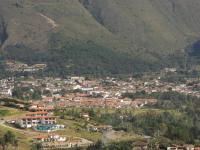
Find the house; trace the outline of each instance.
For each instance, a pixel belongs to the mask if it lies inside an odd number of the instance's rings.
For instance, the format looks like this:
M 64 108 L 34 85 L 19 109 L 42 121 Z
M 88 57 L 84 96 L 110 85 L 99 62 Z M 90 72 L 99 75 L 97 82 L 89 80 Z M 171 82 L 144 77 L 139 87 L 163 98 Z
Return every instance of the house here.
M 183 145 L 179 146 L 181 145 L 172 145 L 171 147 L 167 147 L 167 150 L 195 150 L 194 145 L 185 145 L 187 144 Z
M 71 148 L 70 143 L 68 142 L 42 142 L 41 145 L 42 149 L 66 149 Z
M 55 124 L 56 122 L 56 117 L 54 116 L 50 116 L 49 117 L 48 112 L 42 111 L 38 112 L 35 112 L 27 113 L 26 116 L 21 118 L 16 121 L 17 124 L 22 128 L 30 128 L 38 125 L 39 124 L 47 125 L 50 124 Z
M 171 72 L 176 72 L 178 70 L 175 68 L 165 68 L 164 70 L 166 73 Z
M 99 91 L 89 91 L 87 92 L 89 96 L 96 98 L 101 97 L 103 97 L 103 92 Z
M 48 66 L 45 64 L 34 64 L 33 67 L 37 69 L 35 70 L 42 70 L 46 68 Z
M 149 105 L 155 105 L 157 103 L 157 99 L 135 99 L 135 100 L 131 102 L 130 106 L 134 107 L 135 108 L 144 107 L 142 106 Z
M 88 87 L 82 87 L 81 90 L 85 92 L 92 91 L 95 89 Z
M 137 141 L 132 144 L 133 148 L 139 148 L 137 149 L 147 150 L 148 148 L 148 142 L 138 141 Z
M 35 109 L 35 111 L 42 111 L 51 112 L 55 109 L 54 108 L 53 106 L 46 106 L 48 107 L 40 108 Z
M 0 95 L 11 97 L 12 97 L 12 88 L 4 87 L 0 89 Z
M 41 142 L 41 145 L 43 149 L 67 149 L 75 147 L 85 146 L 89 144 L 91 144 L 93 143 L 85 139 L 80 138 L 76 138 L 74 137 L 72 138 L 68 138 L 67 140 L 63 141 L 47 141 Z M 37 137 L 36 136 L 36 140 L 41 138 L 43 139 L 43 137 L 39 137 L 41 136 Z
M 67 141 L 67 138 L 59 135 L 44 135 L 40 136 L 36 136 L 32 138 L 37 142 L 63 142 Z
M 35 68 L 31 66 L 26 66 L 28 67 L 23 68 L 23 72 L 33 72 L 37 70 Z
M 81 90 L 82 86 L 79 85 L 75 85 L 73 88 L 73 90 Z
M 71 77 L 71 81 L 81 83 L 85 80 L 85 77 Z
M 194 145 L 189 144 L 185 144 L 183 145 L 185 148 L 185 150 L 194 150 Z
M 54 110 L 54 106 L 47 106 L 38 104 L 34 104 L 29 107 L 29 111 L 41 111 L 52 112 Z
M 101 125 L 97 126 L 89 125 L 88 128 L 89 131 L 96 132 L 104 132 L 111 131 L 113 129 L 112 126 L 108 125 Z
M 48 116 L 48 112 L 42 111 L 37 111 L 39 112 L 35 112 L 27 113 L 26 116 Z
M 16 104 L 16 107 L 21 109 L 25 108 L 25 105 L 23 104 Z
M 80 113 L 80 117 L 88 121 L 90 120 L 90 118 L 89 113 Z
M 182 147 L 172 146 L 171 147 L 167 147 L 167 150 L 184 150 Z
M 70 138 L 68 142 L 69 142 L 70 148 L 74 147 L 81 146 L 82 142 L 82 139 L 80 138 Z
M 28 116 L 21 118 L 17 120 L 17 124 L 22 128 L 30 128 L 38 125 L 39 124 L 49 125 L 50 124 L 55 124 L 56 122 L 56 117 L 54 116 Z

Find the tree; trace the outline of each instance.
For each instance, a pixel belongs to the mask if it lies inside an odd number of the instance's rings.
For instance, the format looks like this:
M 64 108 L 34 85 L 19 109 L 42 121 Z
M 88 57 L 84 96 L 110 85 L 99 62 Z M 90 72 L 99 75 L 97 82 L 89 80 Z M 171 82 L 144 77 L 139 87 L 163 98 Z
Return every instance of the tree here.
M 89 109 L 89 114 L 91 117 L 95 117 L 96 115 L 96 114 L 93 108 Z
M 95 144 L 88 147 L 87 150 L 103 150 L 103 145 L 102 141 L 97 141 Z
M 0 138 L 0 145 L 1 145 L 3 150 L 7 149 L 6 148 L 6 142 L 4 138 Z
M 41 143 L 36 143 L 38 144 L 33 144 L 31 148 L 31 150 L 41 150 L 42 148 L 42 147 Z
M 9 145 L 16 147 L 18 146 L 18 141 L 14 134 L 10 131 L 8 131 L 3 135 L 4 136 L 0 138 L 0 145 L 1 145 L 3 150 L 6 150 L 7 149 Z

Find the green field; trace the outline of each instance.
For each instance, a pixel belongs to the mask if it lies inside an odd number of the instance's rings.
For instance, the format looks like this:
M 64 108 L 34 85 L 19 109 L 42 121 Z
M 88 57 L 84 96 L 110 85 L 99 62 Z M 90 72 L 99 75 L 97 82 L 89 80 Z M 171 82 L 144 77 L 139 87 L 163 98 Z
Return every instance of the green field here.
M 31 148 L 31 138 L 28 137 L 20 132 L 17 131 L 3 126 L 1 124 L 0 127 L 0 136 L 2 136 L 4 134 L 8 131 L 12 131 L 16 136 L 19 141 L 18 145 L 18 149 L 21 150 L 30 150 Z M 9 150 L 14 149 L 10 147 Z
M 19 144 L 18 149 L 21 150 L 29 150 L 31 146 L 31 141 L 30 143 L 31 138 L 26 135 L 21 131 L 16 130 L 13 128 L 8 127 L 2 124 L 0 124 L 0 136 L 1 136 L 7 132 L 8 131 L 12 131 L 16 136 L 19 141 L 18 146 Z M 19 116 L 24 114 L 27 112 L 21 110 L 8 107 L 0 106 L 0 118 L 4 119 L 7 118 L 12 118 L 19 117 Z M 9 147 L 9 149 L 7 150 L 13 149 L 13 147 Z
M 16 116 L 21 115 L 27 112 L 21 110 L 8 107 L 0 106 L 0 117 L 7 117 L 15 115 Z
M 65 136 L 74 137 L 80 137 L 85 138 L 94 142 L 95 142 L 101 139 L 102 138 L 102 134 L 97 132 L 89 132 L 83 127 L 86 122 L 87 121 L 85 121 L 81 119 L 72 120 L 70 119 L 59 119 L 59 123 L 62 124 L 63 124 L 67 127 L 65 128 L 67 129 L 63 130 L 57 132 L 60 133 L 62 135 L 64 134 Z

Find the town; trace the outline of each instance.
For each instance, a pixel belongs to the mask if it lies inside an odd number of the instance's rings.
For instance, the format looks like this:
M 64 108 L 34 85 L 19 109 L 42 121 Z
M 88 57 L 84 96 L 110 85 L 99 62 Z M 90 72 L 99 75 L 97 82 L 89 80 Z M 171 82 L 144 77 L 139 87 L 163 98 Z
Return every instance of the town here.
M 40 144 L 42 149 L 48 149 L 59 148 L 61 149 L 77 147 L 85 147 L 93 144 L 104 137 L 104 140 L 109 141 L 118 141 L 121 136 L 121 140 L 127 140 L 134 139 L 133 146 L 142 149 L 149 149 L 149 142 L 154 138 L 148 135 L 136 134 L 132 134 L 125 132 L 124 127 L 120 130 L 111 124 L 97 120 L 104 114 L 113 114 L 118 111 L 121 111 L 119 118 L 122 122 L 127 118 L 129 120 L 128 113 L 141 113 L 140 110 L 145 112 L 149 109 L 157 111 L 156 105 L 157 106 L 160 100 L 152 95 L 156 93 L 173 92 L 200 98 L 200 91 L 198 90 L 200 86 L 200 82 L 198 78 L 185 78 L 185 82 L 168 82 L 162 79 L 163 74 L 176 74 L 176 68 L 166 68 L 159 74 L 154 76 L 137 78 L 138 77 L 128 77 L 124 78 L 108 77 L 99 78 L 78 76 L 69 76 L 65 78 L 51 77 L 46 77 L 22 76 L 5 78 L 0 80 L 0 111 L 7 109 L 11 111 L 17 111 L 18 113 L 7 116 L 2 115 L 0 125 L 4 128 L 9 128 L 24 135 L 28 135 L 32 144 Z M 180 150 L 196 150 L 200 149 L 198 146 L 190 143 L 176 144 L 178 143 L 172 143 L 166 147 L 169 150 L 175 149 Z M 10 64 L 10 68 L 14 68 L 17 66 Z M 43 68 L 46 66 L 42 64 L 38 66 Z M 162 144 L 156 146 L 162 148 Z M 137 94 L 144 95 L 137 97 Z M 21 70 L 26 70 L 27 68 Z

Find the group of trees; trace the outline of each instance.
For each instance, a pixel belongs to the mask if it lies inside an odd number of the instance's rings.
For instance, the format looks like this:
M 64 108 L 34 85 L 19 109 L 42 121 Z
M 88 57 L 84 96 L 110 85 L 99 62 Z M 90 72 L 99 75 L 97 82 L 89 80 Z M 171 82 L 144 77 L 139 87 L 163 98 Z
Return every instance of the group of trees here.
M 148 94 L 144 92 L 132 93 L 128 93 L 124 94 L 124 97 L 135 98 L 154 98 L 158 99 L 158 103 L 154 106 L 150 107 L 156 108 L 163 111 L 159 113 L 149 111 L 142 115 L 136 116 L 138 115 L 133 115 L 129 114 L 128 116 L 127 122 L 131 122 L 134 127 L 136 132 L 139 131 L 145 134 L 153 136 L 154 134 L 159 132 L 159 134 L 172 140 L 179 140 L 187 143 L 191 143 L 200 144 L 200 140 L 199 133 L 200 135 L 200 130 L 199 126 L 200 122 L 198 118 L 200 117 L 200 100 L 198 97 L 187 95 L 172 91 L 168 91 L 170 92 L 166 92 L 158 93 Z M 180 115 L 176 115 L 173 111 L 177 112 Z
M 94 145 L 89 146 L 86 150 L 132 150 L 133 148 L 132 143 L 134 142 L 130 141 L 126 141 L 114 142 L 107 144 L 102 143 L 101 141 L 97 141 Z
M 125 93 L 121 96 L 124 98 L 129 98 L 133 99 L 138 98 L 153 98 L 158 99 L 158 103 L 155 105 L 153 107 L 161 109 L 178 109 L 183 111 L 187 111 L 187 109 L 195 109 L 200 107 L 200 100 L 199 98 L 195 96 L 187 95 L 177 92 L 173 91 L 163 92 L 158 92 L 150 94 L 149 94 L 144 91 L 140 91 L 142 92 L 130 93 Z
M 10 146 L 15 147 L 16 150 L 18 146 L 18 140 L 16 136 L 10 131 L 8 131 L 1 137 L 0 138 L 0 144 L 3 150 L 7 150 L 9 147 Z
M 29 99 L 33 100 L 37 100 L 41 99 L 41 91 L 38 89 L 34 89 L 27 87 L 15 87 L 12 92 L 12 96 L 19 99 L 26 100 L 31 100 Z
M 133 141 L 125 141 L 113 142 L 106 144 L 105 144 L 100 140 L 91 145 L 84 147 L 78 147 L 70 148 L 70 150 L 133 150 L 133 146 L 132 145 Z M 42 149 L 40 144 L 35 144 L 33 145 L 31 150 L 40 150 Z
M 108 144 L 104 144 L 102 141 L 98 141 L 92 145 L 89 146 L 85 148 L 78 147 L 76 148 L 71 149 L 73 150 L 133 150 L 132 141 L 127 141 L 113 142 Z
M 149 135 L 153 137 L 158 134 L 160 137 L 164 137 L 173 141 L 181 141 L 184 143 L 192 143 L 198 145 L 200 144 L 200 126 L 199 128 L 200 123 L 199 119 L 200 115 L 200 102 L 199 98 L 192 96 L 186 95 L 171 91 L 168 92 L 156 93 L 149 95 L 143 92 L 134 94 L 129 94 L 127 95 L 135 98 L 140 97 L 146 98 L 151 97 L 158 99 L 158 103 L 154 106 L 150 106 L 146 108 L 144 112 L 140 113 L 135 113 L 131 110 L 120 110 L 110 111 L 95 109 L 89 108 L 91 109 L 76 110 L 75 108 L 62 111 L 58 111 L 57 114 L 62 115 L 72 116 L 76 118 L 76 117 L 80 117 L 80 112 L 86 112 L 90 114 L 92 120 L 100 124 L 107 124 L 112 125 L 115 130 L 124 130 L 124 131 L 137 133 L 143 135 Z
M 107 113 L 95 118 L 97 122 L 102 123 L 109 124 L 113 126 L 115 130 L 123 130 L 127 132 L 133 132 L 142 135 L 148 135 L 154 137 L 155 135 L 159 135 L 161 137 L 165 137 L 172 140 L 173 141 L 182 141 L 183 143 L 187 143 L 200 144 L 199 142 L 199 138 L 200 130 L 199 125 L 200 123 L 197 118 L 194 117 L 195 114 L 190 112 L 192 114 L 177 113 L 170 110 L 156 111 L 158 110 L 149 110 L 149 111 L 139 114 L 135 114 L 131 112 L 123 112 L 117 111 L 113 113 Z
M 5 52 L 1 55 L 1 59 L 4 60 L 6 59 L 19 61 L 24 62 L 28 64 L 41 63 L 46 63 L 49 67 L 41 74 L 46 75 L 53 75 L 66 76 L 66 74 L 77 74 L 75 75 L 91 74 L 95 76 L 110 75 L 130 74 L 140 73 L 146 71 L 154 71 L 162 68 L 166 66 L 180 66 L 183 62 L 180 60 L 184 60 L 182 55 L 178 54 L 161 59 L 147 60 L 151 58 L 143 58 L 142 54 L 138 57 L 133 54 L 122 52 L 116 51 L 110 48 L 99 44 L 91 40 L 80 40 L 67 37 L 61 33 L 53 33 L 49 39 L 49 49 L 46 51 L 38 51 L 26 46 L 22 44 L 16 44 L 15 46 L 11 46 L 7 47 Z M 151 53 L 152 57 L 157 57 L 156 54 Z M 29 51 L 27 54 L 27 50 Z

